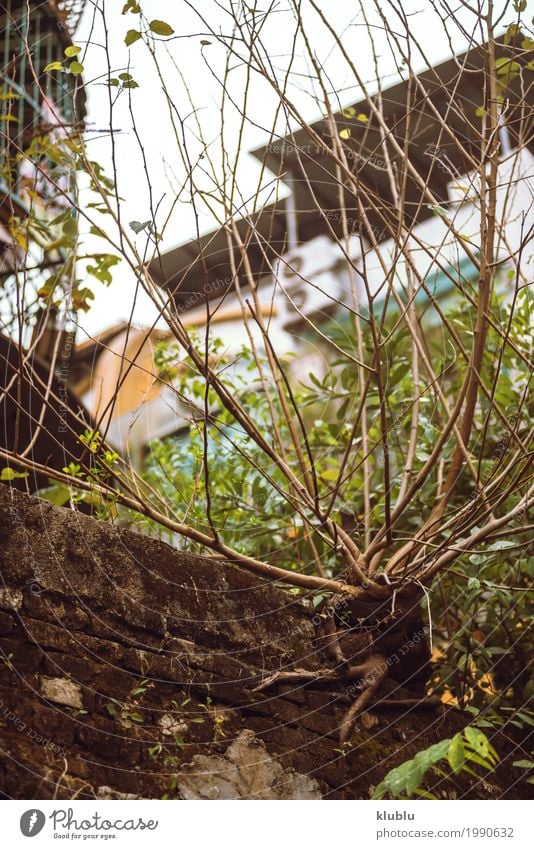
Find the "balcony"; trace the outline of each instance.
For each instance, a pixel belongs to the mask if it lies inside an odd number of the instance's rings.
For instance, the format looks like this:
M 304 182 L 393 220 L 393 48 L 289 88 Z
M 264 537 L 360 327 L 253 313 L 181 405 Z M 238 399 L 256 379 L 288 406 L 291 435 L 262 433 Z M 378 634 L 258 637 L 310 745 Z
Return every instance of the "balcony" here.
M 43 69 L 48 63 L 63 58 L 65 48 L 72 43 L 71 34 L 83 8 L 83 0 L 58 3 L 51 1 L 29 7 L 25 0 L 5 0 L 0 10 L 0 160 L 0 238 L 5 242 L 5 229 L 12 215 L 23 216 L 27 210 L 29 184 L 38 195 L 46 193 L 46 178 L 39 179 L 38 169 L 27 159 L 21 157 L 36 137 L 51 135 L 67 137 L 73 129 L 80 125 L 84 115 L 84 91 L 80 80 L 67 74 L 44 74 Z

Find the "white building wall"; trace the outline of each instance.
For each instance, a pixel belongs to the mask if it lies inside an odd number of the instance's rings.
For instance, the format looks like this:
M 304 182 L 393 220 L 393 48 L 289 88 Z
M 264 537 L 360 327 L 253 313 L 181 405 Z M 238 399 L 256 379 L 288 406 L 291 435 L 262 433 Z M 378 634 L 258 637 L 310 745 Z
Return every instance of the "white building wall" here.
M 320 376 L 327 367 L 322 352 L 314 353 L 303 333 L 307 318 L 319 328 L 343 305 L 354 308 L 358 302 L 364 309 L 368 302 L 363 280 L 348 265 L 340 247 L 325 234 L 291 250 L 276 264 L 271 278 L 265 277 L 259 285 L 259 300 L 266 308 L 274 304 L 273 315 L 266 320 L 272 345 L 280 356 L 289 351 L 295 354 L 293 370 L 298 377 L 305 378 L 311 370 Z M 534 224 L 534 156 L 525 150 L 520 153 L 514 152 L 504 158 L 499 168 L 497 221 L 506 221 L 505 232 L 498 246 L 498 256 L 505 258 L 518 251 L 529 230 Z M 156 398 L 142 400 L 137 408 L 111 422 L 109 433 L 110 441 L 123 448 L 127 443 L 134 452 L 150 439 L 170 434 L 187 425 L 191 413 L 171 390 L 163 388 Z M 416 226 L 408 244 L 415 267 L 422 278 L 429 278 L 442 268 L 458 267 L 459 262 L 468 258 L 457 238 L 451 234 L 439 207 L 432 216 Z M 480 214 L 477 176 L 467 175 L 449 184 L 449 201 L 443 208 L 473 254 L 477 255 L 480 248 Z M 382 263 L 374 250 L 366 251 L 365 262 L 367 282 L 371 295 L 378 299 L 385 294 L 385 271 L 395 266 L 394 286 L 407 288 L 407 278 L 403 259 L 397 257 L 395 242 L 390 239 L 378 242 Z M 237 358 L 233 368 L 245 372 L 246 365 L 239 363 L 238 351 L 250 342 L 242 321 L 235 319 L 212 325 L 212 336 L 222 339 L 225 359 Z M 524 277 L 532 280 L 534 263 L 534 239 L 523 250 L 521 263 Z M 349 241 L 349 253 L 355 268 L 363 268 L 360 237 L 354 234 Z M 259 352 L 263 351 L 262 334 L 252 317 L 248 326 Z M 237 296 L 225 296 L 224 304 L 227 310 L 240 306 Z

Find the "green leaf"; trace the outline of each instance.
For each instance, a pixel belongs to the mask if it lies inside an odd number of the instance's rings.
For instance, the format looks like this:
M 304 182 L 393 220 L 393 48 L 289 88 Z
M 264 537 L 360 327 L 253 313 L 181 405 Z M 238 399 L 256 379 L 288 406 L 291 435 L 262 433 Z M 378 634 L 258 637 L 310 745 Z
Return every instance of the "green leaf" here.
M 83 473 L 81 471 L 81 465 L 71 462 L 66 466 L 62 468 L 63 473 L 76 477 L 83 477 Z
M 151 224 L 150 220 L 144 222 L 134 221 L 136 220 L 130 222 L 129 227 L 137 234 L 138 234 L 147 228 Z
M 515 76 L 519 74 L 521 70 L 521 65 L 517 62 L 506 59 L 501 64 L 498 68 L 498 74 L 500 75 L 509 74 Z M 496 67 L 499 61 L 500 60 L 496 60 Z
M 410 798 L 416 793 L 426 772 L 447 755 L 452 741 L 450 739 L 446 739 L 418 753 L 415 757 L 389 772 L 373 793 L 373 799 L 381 799 L 388 792 L 395 798 L 403 797 L 403 793 Z
M 64 52 L 66 57 L 72 58 L 76 56 L 80 53 L 82 48 L 79 46 L 71 45 L 66 48 Z
M 128 718 L 134 721 L 139 723 L 143 723 L 144 721 L 143 717 L 137 712 L 132 712 L 134 713 L 128 713 Z
M 310 380 L 318 389 L 322 390 L 323 388 L 322 384 L 313 372 L 308 372 L 308 376 Z
M 338 479 L 339 473 L 339 467 L 337 468 L 330 468 L 325 470 L 320 473 L 321 478 L 327 481 L 334 481 Z
M 515 23 L 511 23 L 507 28 L 504 39 L 504 44 L 510 44 L 513 38 L 519 34 L 520 30 L 519 25 Z
M 155 19 L 156 20 L 151 21 L 149 25 L 151 31 L 156 34 L 162 36 L 169 36 L 174 34 L 174 30 L 169 24 L 163 21 Z
M 132 75 L 126 72 L 122 72 L 124 73 L 119 74 L 119 79 L 123 81 L 127 81 L 132 79 Z
M 80 309 L 86 312 L 90 309 L 90 301 L 94 300 L 94 294 L 88 287 L 83 287 L 81 288 L 74 288 L 72 292 L 72 305 L 74 309 L 80 310 Z
M 513 762 L 513 766 L 516 767 L 528 769 L 533 769 L 534 767 L 534 761 L 526 760 L 521 760 Z
M 451 768 L 455 775 L 459 773 L 465 761 L 464 745 L 461 734 L 456 734 L 452 739 L 449 746 L 447 754 L 447 758 Z
M 468 749 L 466 751 L 466 760 L 476 764 L 489 771 L 492 769 L 492 765 L 490 761 L 486 758 L 481 757 L 475 752 Z M 469 772 L 469 768 L 464 764 L 464 770 Z
M 103 254 L 95 257 L 96 265 L 87 265 L 87 271 L 105 285 L 110 285 L 112 282 L 112 276 L 110 272 L 110 269 L 121 261 L 120 257 L 109 254 Z
M 448 215 L 448 213 L 446 209 L 439 205 L 435 204 L 429 204 L 428 207 L 431 210 L 436 214 L 442 217 Z
M 414 758 L 411 763 L 410 769 L 406 770 L 404 777 L 404 791 L 408 797 L 412 797 L 419 786 L 423 778 L 425 770 L 424 766 L 421 762 L 417 762 L 417 758 Z
M 469 726 L 464 729 L 464 735 L 467 740 L 474 749 L 479 751 L 479 752 L 483 757 L 487 752 L 487 747 L 488 743 L 485 733 Z
M 77 61 L 73 61 L 69 66 L 69 70 L 71 74 L 77 75 L 82 74 L 84 70 L 84 65 Z
M 498 755 L 483 732 L 476 728 L 468 726 L 464 730 L 464 737 L 472 748 L 475 754 L 473 755 L 466 751 L 466 757 L 491 770 L 491 761 L 497 763 L 499 759 Z
M 93 431 L 90 429 L 86 429 L 83 434 L 80 434 L 79 438 L 82 443 L 87 446 L 92 453 L 96 452 L 100 446 L 101 442 L 101 437 L 99 431 Z
M 44 69 L 44 72 L 49 72 L 55 70 L 64 70 L 62 63 L 58 61 L 54 61 L 46 65 Z
M 142 35 L 138 30 L 131 29 L 126 33 L 125 40 L 125 45 L 129 47 L 130 46 L 140 39 L 141 39 Z
M 0 474 L 0 481 L 11 481 L 18 478 L 25 478 L 29 475 L 27 472 L 21 473 L 17 472 L 9 467 L 4 467 Z
M 68 236 L 74 237 L 78 231 L 78 224 L 76 218 L 70 215 L 65 218 L 62 227 L 62 231 Z
M 343 421 L 345 420 L 348 407 L 352 399 L 350 396 L 347 396 L 336 413 L 336 417 L 338 421 Z
M 62 506 L 69 502 L 71 493 L 69 487 L 61 483 L 57 483 L 45 488 L 38 490 L 36 494 L 41 498 L 57 506 Z

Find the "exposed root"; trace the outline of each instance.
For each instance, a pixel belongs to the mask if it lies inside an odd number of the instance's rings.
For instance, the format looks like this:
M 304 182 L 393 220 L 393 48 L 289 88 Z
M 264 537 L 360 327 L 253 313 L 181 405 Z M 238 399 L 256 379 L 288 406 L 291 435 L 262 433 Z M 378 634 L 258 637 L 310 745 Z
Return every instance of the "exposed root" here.
M 431 710 L 441 706 L 441 700 L 436 697 L 391 698 L 386 692 L 376 693 L 391 673 L 397 682 L 414 678 L 414 661 L 409 658 L 410 650 L 415 650 L 416 674 L 429 661 L 424 650 L 421 654 L 423 629 L 422 623 L 409 616 L 413 605 L 404 612 L 397 610 L 394 617 L 389 609 L 370 609 L 369 605 L 356 607 L 341 597 L 330 602 L 316 631 L 316 639 L 326 661 L 332 664 L 314 670 L 295 668 L 289 671 L 280 670 L 270 675 L 253 689 L 257 693 L 281 684 L 330 690 L 338 703 L 349 703 L 339 727 L 339 737 L 341 746 L 350 739 L 357 719 L 372 705 L 376 709 Z M 407 678 L 397 678 L 399 672 Z
M 295 669 L 291 671 L 277 671 L 271 675 L 254 688 L 252 692 L 260 692 L 267 689 L 275 684 L 303 684 L 312 683 L 318 686 L 336 683 L 349 683 L 365 677 L 370 668 L 369 659 L 358 665 L 347 666 L 345 660 L 338 671 L 325 668 L 314 670 Z M 371 658 L 377 656 L 371 654 Z
M 342 665 L 346 663 L 346 659 L 340 645 L 339 632 L 336 626 L 333 616 L 328 616 L 322 624 L 321 629 L 322 633 L 321 635 L 325 641 L 324 648 L 336 664 Z
M 380 709 L 401 709 L 408 708 L 412 710 L 433 710 L 439 707 L 443 704 L 440 698 L 436 696 L 416 698 L 404 698 L 394 699 L 386 698 L 376 701 L 373 706 Z
M 279 671 L 274 673 L 253 689 L 253 692 L 259 692 L 267 689 L 274 684 L 285 683 L 302 683 L 302 684 L 321 681 L 328 683 L 338 682 L 340 676 L 328 669 L 321 669 L 312 671 L 308 670 L 296 669 L 289 672 Z
M 356 721 L 359 715 L 365 711 L 378 687 L 384 682 L 388 674 L 388 667 L 387 660 L 384 655 L 378 654 L 372 654 L 361 668 L 366 670 L 361 676 L 361 686 L 362 690 L 343 717 L 339 731 L 339 738 L 341 746 L 348 741 L 352 733 Z

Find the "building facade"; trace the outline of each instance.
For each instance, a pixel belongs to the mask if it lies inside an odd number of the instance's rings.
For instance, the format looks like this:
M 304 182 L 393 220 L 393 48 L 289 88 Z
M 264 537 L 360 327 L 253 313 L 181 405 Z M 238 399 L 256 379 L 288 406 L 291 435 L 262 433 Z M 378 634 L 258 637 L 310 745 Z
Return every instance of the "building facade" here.
M 77 124 L 83 123 L 84 111 L 83 86 L 72 75 L 43 73 L 46 66 L 64 56 L 64 50 L 72 44 L 73 29 L 83 8 L 83 2 L 62 3 L 51 1 L 28 5 L 24 0 L 5 0 L 0 7 L 0 157 L 2 165 L 0 172 L 0 268 L 4 274 L 10 270 L 9 263 L 13 261 L 13 241 L 10 222 L 19 217 L 23 218 L 31 204 L 40 204 L 44 211 L 50 187 L 23 155 L 38 137 L 50 134 L 56 138 L 69 134 Z M 45 160 L 43 168 L 51 167 Z
M 64 250 L 52 248 L 58 230 L 54 222 L 64 211 L 72 218 L 73 229 L 78 225 L 69 200 L 76 191 L 75 175 L 58 166 L 62 145 L 83 128 L 85 102 L 82 78 L 70 73 L 46 73 L 46 65 L 65 59 L 84 5 L 83 0 L 45 0 L 36 4 L 20 0 L 3 0 L 0 11 L 0 404 L 3 426 L 0 436 L 0 448 L 60 469 L 81 453 L 76 435 L 83 431 L 77 416 L 86 414 L 70 385 L 67 362 L 74 347 L 74 335 L 56 327 L 54 310 L 42 300 L 38 303 L 37 294 L 52 269 L 59 270 L 66 260 Z M 48 483 L 45 475 L 34 474 L 9 481 L 11 485 L 34 490 Z M 51 148 L 59 155 L 55 158 L 50 155 Z
M 396 210 L 387 165 L 380 155 L 383 128 L 369 118 L 366 99 L 342 111 L 338 125 L 346 135 L 345 151 L 359 177 L 362 195 L 372 196 L 378 203 L 368 205 L 365 228 L 358 198 L 346 191 L 343 211 L 339 204 L 339 186 L 332 158 L 318 144 L 311 150 L 309 132 L 302 130 L 252 152 L 286 187 L 285 198 L 236 223 L 239 240 L 246 245 L 247 274 L 237 252 L 229 251 L 226 230 L 221 228 L 171 250 L 150 264 L 153 280 L 172 297 L 182 322 L 189 327 L 205 327 L 209 302 L 212 336 L 220 337 L 231 359 L 246 339 L 243 327 L 243 304 L 251 273 L 276 350 L 295 352 L 293 375 L 305 378 L 310 370 L 319 375 L 324 366 L 314 344 L 327 324 L 349 310 L 364 309 L 370 294 L 378 306 L 390 288 L 384 268 L 396 267 L 392 301 L 407 302 L 408 272 L 390 228 L 385 227 L 381 208 Z M 428 299 L 425 289 L 441 301 L 453 296 L 457 283 L 468 286 L 476 282 L 481 216 L 477 178 L 471 162 L 481 160 L 480 140 L 473 121 L 484 83 L 485 63 L 483 46 L 462 56 L 454 57 L 420 75 L 426 93 L 413 103 L 414 78 L 382 91 L 380 109 L 389 130 L 407 148 L 424 188 L 409 174 L 405 193 L 410 234 L 404 247 L 423 286 L 416 299 Z M 153 352 L 166 333 L 121 329 L 100 354 L 93 346 L 91 380 L 84 388 L 86 400 L 96 419 L 102 417 L 111 440 L 135 454 L 152 438 L 174 434 L 187 427 L 189 414 L 174 393 L 154 379 Z M 522 250 L 522 267 L 532 270 L 534 241 L 524 247 L 525 235 L 534 224 L 534 138 L 519 83 L 507 89 L 506 119 L 499 131 L 497 218 L 507 222 L 496 249 L 502 286 L 511 268 L 504 260 Z M 324 118 L 310 126 L 316 138 L 328 141 L 332 126 Z M 443 216 L 444 209 L 470 250 L 462 253 Z M 441 117 L 444 113 L 461 146 L 442 134 Z M 516 44 L 499 44 L 503 56 L 516 56 Z M 447 110 L 451 90 L 458 92 L 455 110 Z M 252 332 L 261 351 L 261 334 L 253 326 Z M 523 50 L 523 60 L 532 62 L 532 50 Z M 429 204 L 425 189 L 429 189 L 438 203 Z M 532 116 L 532 86 L 526 92 Z M 118 399 L 112 403 L 115 388 L 122 383 Z M 356 270 L 365 267 L 365 280 Z M 426 317 L 433 320 L 430 303 Z

